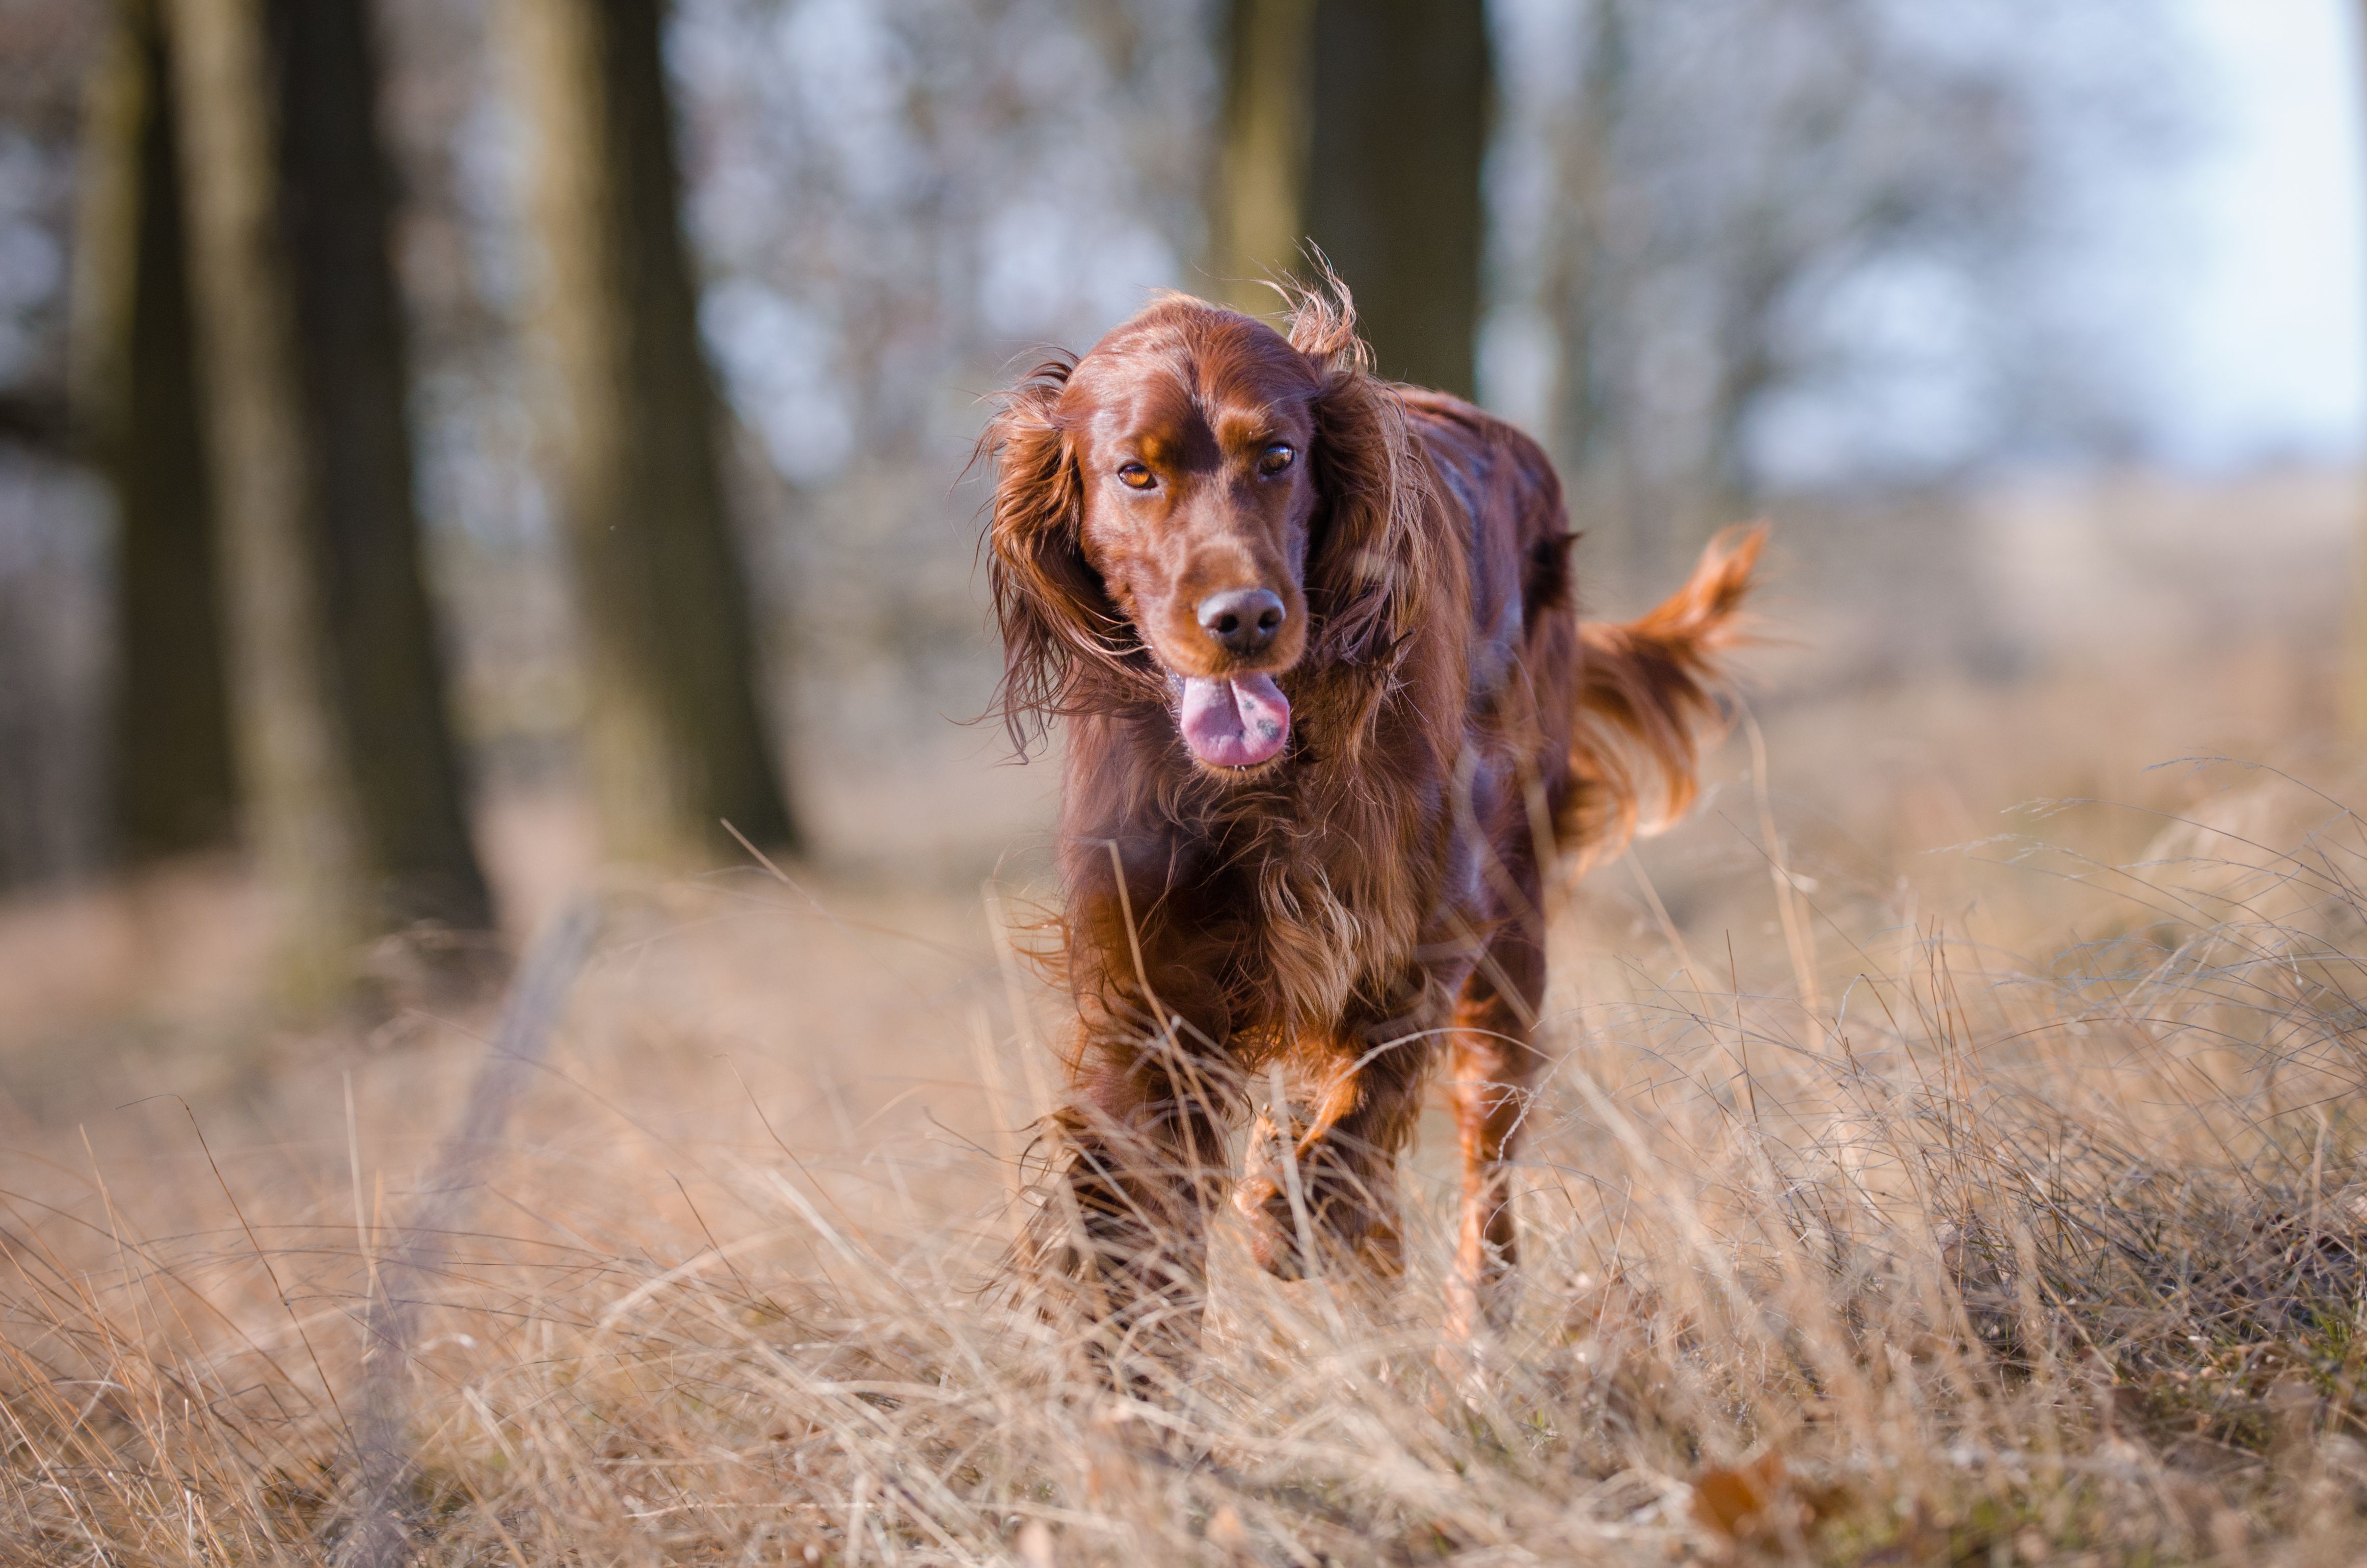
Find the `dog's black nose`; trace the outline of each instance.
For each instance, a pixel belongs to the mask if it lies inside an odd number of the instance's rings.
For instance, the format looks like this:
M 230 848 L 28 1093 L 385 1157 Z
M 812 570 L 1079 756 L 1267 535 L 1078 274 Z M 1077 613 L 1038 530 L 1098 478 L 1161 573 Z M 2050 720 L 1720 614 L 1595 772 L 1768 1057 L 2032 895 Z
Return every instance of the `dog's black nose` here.
M 1262 588 L 1230 590 L 1208 597 L 1196 607 L 1196 619 L 1211 638 L 1227 651 L 1240 655 L 1258 653 L 1271 644 L 1286 617 L 1283 602 L 1274 592 Z

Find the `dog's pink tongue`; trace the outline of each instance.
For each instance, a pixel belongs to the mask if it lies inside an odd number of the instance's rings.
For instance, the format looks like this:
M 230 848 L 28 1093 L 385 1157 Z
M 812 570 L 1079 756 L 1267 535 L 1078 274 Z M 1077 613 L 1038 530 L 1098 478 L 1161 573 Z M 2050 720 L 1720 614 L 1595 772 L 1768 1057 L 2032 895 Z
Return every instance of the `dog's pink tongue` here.
M 1179 723 L 1188 746 L 1198 759 L 1212 766 L 1245 767 L 1263 763 L 1280 753 L 1288 740 L 1290 719 L 1289 702 L 1271 676 L 1261 674 L 1223 680 L 1186 677 Z

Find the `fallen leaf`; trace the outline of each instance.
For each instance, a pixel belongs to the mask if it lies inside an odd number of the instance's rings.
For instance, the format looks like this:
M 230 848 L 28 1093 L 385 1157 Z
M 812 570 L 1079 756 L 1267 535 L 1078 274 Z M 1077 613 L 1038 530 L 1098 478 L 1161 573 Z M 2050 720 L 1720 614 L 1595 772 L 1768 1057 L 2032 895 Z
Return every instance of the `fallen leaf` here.
M 1741 1467 L 1714 1467 L 1694 1479 L 1692 1510 L 1696 1520 L 1728 1541 L 1738 1543 L 1766 1542 L 1795 1534 L 1814 1522 L 1817 1511 L 1793 1490 L 1781 1451 L 1772 1449 Z

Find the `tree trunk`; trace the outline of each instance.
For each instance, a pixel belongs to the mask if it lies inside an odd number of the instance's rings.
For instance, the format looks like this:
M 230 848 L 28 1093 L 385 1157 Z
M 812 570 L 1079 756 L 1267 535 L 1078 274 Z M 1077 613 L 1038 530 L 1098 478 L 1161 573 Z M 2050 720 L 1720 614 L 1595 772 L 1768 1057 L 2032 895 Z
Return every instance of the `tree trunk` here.
M 1612 318 L 1624 259 L 1616 250 L 1611 207 L 1618 139 L 1628 91 L 1630 64 L 1625 0 L 1594 0 L 1576 104 L 1558 138 L 1557 180 L 1543 294 L 1558 338 L 1558 370 L 1553 414 L 1553 443 L 1574 511 L 1585 519 L 1590 571 L 1623 584 L 1651 581 L 1658 574 L 1649 559 L 1657 531 L 1637 500 L 1618 423 L 1622 401 L 1612 367 L 1622 323 Z
M 1208 271 L 1216 296 L 1250 314 L 1271 313 L 1280 301 L 1267 282 L 1301 268 L 1310 129 L 1311 49 L 1316 0 L 1229 0 L 1222 40 L 1225 93 L 1213 187 L 1207 204 L 1209 229 Z
M 155 0 L 120 0 L 91 87 L 83 158 L 83 219 L 77 255 L 74 417 L 78 439 L 110 479 L 117 504 L 115 685 L 110 805 L 115 855 L 126 864 L 227 845 L 233 835 L 235 804 L 211 486 L 201 422 L 173 90 Z
M 1319 0 L 1313 34 L 1312 128 L 1307 201 L 1308 236 L 1351 285 L 1380 372 L 1468 397 L 1474 393 L 1484 225 L 1481 181 L 1490 83 L 1489 56 L 1482 0 Z
M 290 257 L 309 446 L 314 454 L 313 521 L 321 546 L 332 668 L 382 915 L 397 924 L 425 920 L 470 930 L 491 929 L 492 906 L 470 838 L 460 759 L 447 715 L 445 664 L 426 585 L 408 411 L 411 382 L 403 313 L 391 260 L 392 175 L 375 122 L 379 65 L 369 0 L 276 0 L 269 12 L 277 51 L 282 226 Z
M 456 752 L 444 712 L 442 672 L 423 578 L 405 407 L 407 371 L 389 242 L 390 180 L 374 124 L 377 74 L 366 0 L 170 0 L 170 17 L 219 511 L 223 517 L 233 697 L 250 836 L 286 907 L 300 981 L 340 985 L 359 939 L 419 921 L 479 931 L 492 926 L 489 898 L 468 834 Z
M 512 0 L 538 143 L 536 163 L 546 333 L 562 402 L 556 486 L 572 546 L 592 695 L 585 751 L 609 851 L 658 863 L 708 862 L 733 851 L 724 823 L 761 846 L 795 846 L 792 822 L 762 714 L 749 604 L 719 475 L 717 393 L 698 342 L 696 291 L 681 222 L 674 131 L 662 59 L 662 0 Z
M 1263 309 L 1238 281 L 1303 267 L 1301 236 L 1318 247 L 1354 295 L 1362 329 L 1382 374 L 1470 396 L 1474 391 L 1485 227 L 1481 181 L 1492 73 L 1482 0 L 1233 0 L 1229 11 L 1227 108 L 1212 223 L 1212 264 L 1238 303 Z

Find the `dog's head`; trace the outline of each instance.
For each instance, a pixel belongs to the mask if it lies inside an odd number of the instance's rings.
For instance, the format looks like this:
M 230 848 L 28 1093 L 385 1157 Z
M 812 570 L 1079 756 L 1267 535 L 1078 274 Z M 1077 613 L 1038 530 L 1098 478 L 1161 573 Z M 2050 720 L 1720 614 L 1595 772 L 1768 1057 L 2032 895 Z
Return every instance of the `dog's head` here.
M 1292 710 L 1283 682 L 1309 660 L 1359 656 L 1380 631 L 1394 553 L 1389 540 L 1404 438 L 1392 398 L 1365 374 L 1345 301 L 1301 301 L 1290 338 L 1248 316 L 1182 296 L 1167 296 L 1113 331 L 1080 359 L 1051 361 L 1010 392 L 981 444 L 998 461 L 990 565 L 1007 653 L 1006 710 L 1013 719 L 1088 710 L 1123 688 L 1162 690 L 1189 754 L 1204 767 L 1236 774 L 1267 767 L 1288 751 Z

